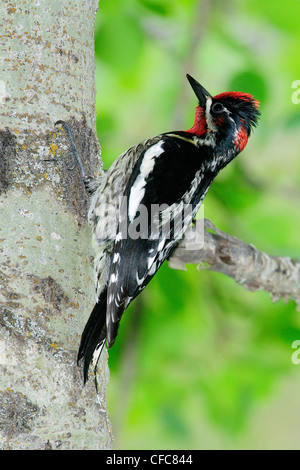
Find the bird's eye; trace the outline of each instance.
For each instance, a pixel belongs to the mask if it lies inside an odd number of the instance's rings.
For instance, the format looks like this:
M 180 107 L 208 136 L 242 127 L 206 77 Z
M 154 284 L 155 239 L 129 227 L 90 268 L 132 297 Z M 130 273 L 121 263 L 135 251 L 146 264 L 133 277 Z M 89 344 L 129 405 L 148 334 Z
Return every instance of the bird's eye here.
M 224 111 L 224 107 L 222 103 L 218 102 L 217 102 L 213 104 L 211 108 L 211 111 L 215 113 L 220 113 Z

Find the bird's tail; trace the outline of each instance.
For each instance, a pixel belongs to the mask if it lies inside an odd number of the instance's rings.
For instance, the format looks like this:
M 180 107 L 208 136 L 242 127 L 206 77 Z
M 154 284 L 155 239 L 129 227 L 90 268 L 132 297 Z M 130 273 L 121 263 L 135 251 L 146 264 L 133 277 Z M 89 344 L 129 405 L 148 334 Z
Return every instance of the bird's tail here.
M 96 303 L 82 334 L 81 341 L 78 353 L 77 361 L 78 365 L 83 358 L 84 383 L 86 383 L 88 376 L 89 367 L 92 361 L 94 368 L 94 372 L 96 372 L 97 364 L 101 354 L 106 338 L 106 317 L 107 295 L 107 290 L 105 287 L 100 295 L 97 303 Z

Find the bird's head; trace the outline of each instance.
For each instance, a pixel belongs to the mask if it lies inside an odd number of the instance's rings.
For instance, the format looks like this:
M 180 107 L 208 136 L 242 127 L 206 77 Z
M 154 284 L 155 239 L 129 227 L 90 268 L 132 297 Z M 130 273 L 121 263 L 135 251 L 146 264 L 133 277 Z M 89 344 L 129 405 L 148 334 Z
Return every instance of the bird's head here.
M 240 152 L 245 148 L 253 126 L 256 126 L 259 116 L 259 103 L 252 95 L 241 92 L 225 92 L 212 97 L 208 91 L 193 78 L 189 75 L 186 75 L 197 97 L 199 104 L 196 109 L 194 126 L 188 132 L 195 134 L 196 136 L 204 138 L 210 134 L 212 138 L 211 142 L 219 148 L 221 152 L 233 148 L 236 154 Z

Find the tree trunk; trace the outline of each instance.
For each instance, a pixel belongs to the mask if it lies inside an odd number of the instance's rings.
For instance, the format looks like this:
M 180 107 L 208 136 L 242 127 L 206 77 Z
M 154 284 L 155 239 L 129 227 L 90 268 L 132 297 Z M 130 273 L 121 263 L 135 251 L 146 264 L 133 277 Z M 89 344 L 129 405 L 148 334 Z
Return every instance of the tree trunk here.
M 106 403 L 106 386 L 108 378 L 107 357 L 103 355 L 99 370 L 97 396 L 93 379 L 83 388 L 81 372 L 76 363 L 76 356 L 81 333 L 94 302 L 93 267 L 89 228 L 86 221 L 87 201 L 85 191 L 77 168 L 69 172 L 71 162 L 65 156 L 69 144 L 64 132 L 53 126 L 57 120 L 67 120 L 75 133 L 76 142 L 88 174 L 93 174 L 100 165 L 100 153 L 96 135 L 94 63 L 94 23 L 98 0 L 46 0 L 18 2 L 2 0 L 0 7 L 1 38 L 0 79 L 0 254 L 0 449 L 109 449 L 112 441 Z

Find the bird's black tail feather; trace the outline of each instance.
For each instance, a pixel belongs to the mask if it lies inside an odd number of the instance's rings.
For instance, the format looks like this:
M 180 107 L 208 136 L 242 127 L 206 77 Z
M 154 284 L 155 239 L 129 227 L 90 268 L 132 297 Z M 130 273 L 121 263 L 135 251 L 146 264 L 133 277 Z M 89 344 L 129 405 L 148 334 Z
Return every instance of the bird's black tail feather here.
M 106 317 L 107 295 L 107 289 L 105 288 L 101 293 L 97 303 L 96 303 L 82 334 L 77 360 L 78 364 L 83 358 L 84 364 L 83 368 L 84 376 L 84 383 L 86 383 L 88 376 L 89 367 L 94 358 L 94 353 L 98 348 L 98 356 L 96 359 L 95 367 L 96 367 L 106 338 Z

